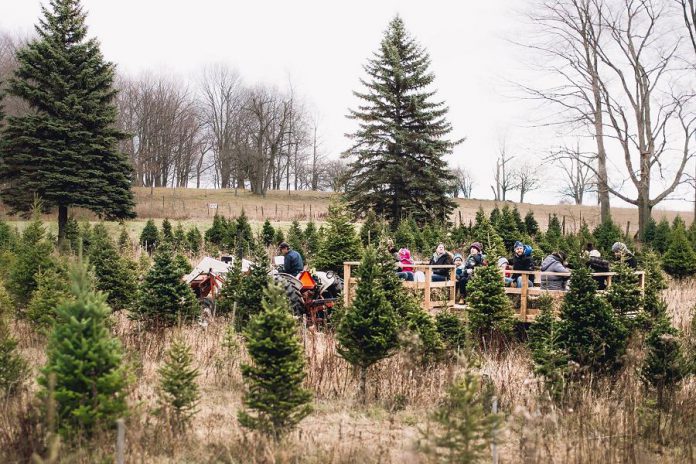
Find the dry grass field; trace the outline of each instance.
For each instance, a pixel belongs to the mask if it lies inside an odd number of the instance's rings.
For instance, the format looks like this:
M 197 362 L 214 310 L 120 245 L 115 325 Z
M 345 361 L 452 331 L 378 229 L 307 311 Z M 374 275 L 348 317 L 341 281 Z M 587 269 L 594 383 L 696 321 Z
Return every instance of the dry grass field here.
M 169 330 L 158 336 L 139 332 L 137 325 L 121 312 L 113 315 L 114 330 L 127 350 L 129 363 L 135 375 L 129 398 L 131 416 L 127 419 L 126 462 L 169 463 L 213 462 L 218 463 L 431 463 L 421 449 L 422 432 L 429 427 L 428 418 L 454 377 L 467 368 L 481 374 L 492 383 L 504 421 L 496 440 L 500 463 L 695 463 L 696 409 L 696 380 L 693 376 L 682 384 L 668 410 L 660 414 L 650 405 L 654 394 L 646 393 L 638 376 L 638 366 L 645 353 L 636 348 L 629 350 L 623 370 L 613 380 L 585 379 L 562 410 L 547 399 L 544 390 L 532 374 L 530 354 L 524 344 L 510 346 L 502 355 L 467 352 L 455 359 L 425 368 L 402 352 L 376 365 L 369 374 L 370 399 L 366 407 L 356 400 L 357 379 L 350 367 L 337 354 L 332 334 L 299 328 L 308 366 L 306 384 L 314 395 L 314 411 L 282 444 L 275 444 L 241 428 L 236 419 L 244 389 L 239 364 L 248 361 L 242 338 L 238 338 L 239 348 L 230 350 L 221 342 L 229 320 L 217 319 L 206 328 L 196 326 Z M 174 335 L 181 335 L 193 349 L 203 397 L 189 434 L 173 437 L 153 413 L 157 406 L 157 368 L 162 364 L 164 352 Z M 28 451 L 39 440 L 26 417 L 35 406 L 36 383 L 32 382 L 19 398 L 5 402 L 0 410 L 0 462 L 26 462 Z M 665 294 L 670 302 L 669 312 L 676 326 L 688 331 L 696 298 L 696 281 L 672 282 Z M 113 462 L 115 433 L 86 448 L 59 454 L 59 462 L 74 463 Z M 22 351 L 36 374 L 44 361 L 44 339 L 21 321 L 14 326 Z
M 135 188 L 137 219 L 128 224 L 133 233 L 139 232 L 145 219 L 152 218 L 161 220 L 165 218 L 187 224 L 196 224 L 207 228 L 216 212 L 229 217 L 238 216 L 243 209 L 252 222 L 262 222 L 267 218 L 274 222 L 287 224 L 294 220 L 305 222 L 311 219 L 320 223 L 325 216 L 332 194 L 325 192 L 303 191 L 269 191 L 265 197 L 254 195 L 247 191 L 237 190 L 170 188 Z M 592 229 L 599 221 L 599 209 L 595 206 L 521 204 L 507 202 L 511 205 L 516 204 L 522 215 L 531 209 L 543 229 L 547 226 L 549 214 L 557 214 L 561 219 L 565 218 L 566 232 L 576 232 L 584 219 Z M 505 203 L 490 200 L 456 199 L 458 206 L 451 219 L 456 223 L 473 221 L 478 208 L 482 207 L 488 213 L 497 205 L 502 207 Z M 634 234 L 637 230 L 637 210 L 633 208 L 618 208 L 612 208 L 613 220 L 625 230 L 630 223 L 629 231 Z M 678 213 L 689 224 L 693 218 L 693 212 L 655 211 L 653 216 L 659 221 L 663 216 L 672 221 Z M 73 214 L 79 220 L 97 220 L 93 213 L 74 209 Z M 3 205 L 0 209 L 0 219 L 15 220 L 19 218 L 7 215 L 7 210 Z M 55 222 L 54 216 L 46 216 L 46 220 Z

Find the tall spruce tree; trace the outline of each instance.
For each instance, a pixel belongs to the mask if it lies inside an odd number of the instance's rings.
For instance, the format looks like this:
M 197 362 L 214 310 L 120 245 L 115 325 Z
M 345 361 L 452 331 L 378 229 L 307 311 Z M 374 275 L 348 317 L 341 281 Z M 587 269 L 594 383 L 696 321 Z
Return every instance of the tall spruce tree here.
M 434 81 L 434 75 L 430 70 L 430 55 L 407 33 L 402 19 L 397 16 L 389 24 L 378 50 L 364 68 L 369 78 L 361 81 L 366 90 L 353 94 L 362 101 L 357 110 L 350 110 L 349 117 L 359 123 L 359 129 L 349 136 L 355 143 L 346 154 L 354 159 L 349 165 L 350 182 L 345 186 L 350 207 L 357 213 L 362 214 L 372 210 L 395 226 L 404 217 L 413 217 L 420 225 L 435 219 L 445 221 L 456 205 L 448 196 L 449 186 L 453 180 L 444 158 L 456 143 L 446 138 L 452 129 L 446 118 L 448 109 L 444 102 L 433 101 L 434 91 L 429 89 Z
M 98 41 L 94 38 L 87 39 L 86 15 L 79 0 L 51 0 L 49 7 L 42 6 L 42 17 L 36 27 L 37 38 L 17 52 L 18 67 L 8 84 L 8 95 L 20 98 L 34 110 L 21 116 L 10 117 L 4 130 L 0 169 L 3 202 L 16 211 L 29 211 L 35 195 L 39 195 L 48 207 L 56 207 L 58 211 L 59 241 L 64 240 L 70 207 L 86 208 L 108 219 L 135 217 L 131 187 L 131 169 L 126 155 L 118 151 L 117 145 L 126 135 L 116 129 L 117 112 L 113 101 L 116 94 L 114 87 L 115 67 L 103 58 Z
M 117 418 L 122 417 L 126 411 L 126 390 L 128 378 L 123 360 L 123 353 L 119 340 L 110 334 L 108 319 L 111 310 L 105 302 L 105 295 L 93 292 L 86 265 L 78 264 L 71 270 L 71 277 L 74 300 L 58 305 L 56 322 L 49 338 L 47 349 L 47 362 L 38 383 L 43 387 L 42 395 L 53 394 L 57 408 L 56 424 L 60 433 L 66 438 L 87 437 L 101 430 L 115 427 Z M 55 389 L 49 392 L 49 379 L 50 375 L 55 375 Z
M 360 397 L 362 402 L 366 402 L 367 374 L 368 368 L 379 361 L 392 355 L 398 344 L 398 316 L 391 303 L 387 298 L 382 286 L 381 269 L 377 259 L 377 253 L 373 247 L 368 247 L 365 251 L 361 264 L 357 270 L 359 280 L 355 298 L 351 306 L 347 308 L 340 318 L 337 329 L 338 351 L 341 356 L 360 370 Z
M 243 400 L 246 410 L 240 412 L 238 418 L 242 425 L 259 431 L 277 440 L 293 429 L 299 422 L 311 412 L 311 393 L 303 388 L 305 361 L 296 326 L 286 297 L 282 289 L 275 285 L 270 285 L 264 291 L 261 311 L 252 318 L 245 332 L 247 340 L 247 348 L 253 365 L 242 365 L 242 373 L 248 387 Z
M 558 338 L 560 346 L 567 352 L 569 360 L 576 362 L 582 367 L 594 372 L 609 372 L 620 365 L 620 359 L 625 350 L 628 331 L 613 312 L 606 301 L 597 292 L 597 282 L 592 278 L 590 269 L 586 267 L 580 267 L 572 271 L 570 287 L 562 303 L 560 316 L 561 320 L 558 330 Z

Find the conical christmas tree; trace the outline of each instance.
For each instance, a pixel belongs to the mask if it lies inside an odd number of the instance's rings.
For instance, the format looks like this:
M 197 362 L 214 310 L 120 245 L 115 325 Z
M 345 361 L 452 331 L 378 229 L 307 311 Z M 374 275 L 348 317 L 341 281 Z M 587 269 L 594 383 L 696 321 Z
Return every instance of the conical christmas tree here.
M 13 305 L 9 296 L 4 286 L 0 282 L 0 397 L 5 397 L 13 394 L 19 390 L 19 388 L 28 375 L 29 371 L 26 361 L 19 355 L 17 348 L 18 341 L 12 336 L 9 324 L 13 310 Z
M 44 329 L 53 325 L 56 318 L 56 308 L 62 303 L 67 300 L 71 300 L 72 296 L 69 285 L 69 277 L 65 266 L 55 266 L 39 272 L 37 276 L 37 289 L 33 294 L 27 308 L 26 315 L 27 319 L 35 325 Z
M 115 427 L 117 419 L 126 413 L 126 397 L 127 377 L 120 342 L 109 333 L 108 316 L 111 312 L 102 293 L 93 293 L 86 266 L 78 265 L 71 272 L 74 301 L 61 304 L 56 310 L 57 318 L 50 336 L 47 348 L 47 362 L 38 383 L 43 387 L 42 395 L 48 395 L 49 376 L 55 376 L 55 386 L 53 393 L 57 409 L 56 424 L 60 433 L 66 438 L 87 437 L 101 430 Z
M 618 366 L 625 349 L 628 332 L 603 298 L 596 293 L 597 283 L 592 277 L 589 268 L 581 267 L 573 270 L 570 282 L 570 289 L 567 293 L 561 306 L 561 321 L 559 325 L 558 336 L 559 344 L 567 353 L 569 359 L 594 372 L 603 372 L 610 371 Z
M 104 225 L 98 223 L 93 230 L 93 243 L 89 255 L 89 263 L 93 266 L 96 279 L 96 288 L 107 295 L 107 302 L 114 310 L 127 309 L 131 307 L 134 302 L 137 291 L 137 284 L 136 275 L 132 272 L 133 264 L 128 262 L 126 258 L 119 254 Z
M 261 233 L 263 242 L 266 247 L 270 246 L 274 243 L 275 231 L 268 218 L 264 222 Z
M 666 252 L 669 246 L 672 232 L 671 231 L 670 225 L 667 219 L 663 217 L 657 225 L 654 233 L 654 237 L 651 243 L 653 249 L 657 252 L 662 254 Z
M 641 377 L 646 384 L 656 389 L 658 394 L 658 402 L 661 407 L 665 399 L 665 394 L 673 390 L 674 386 L 687 375 L 687 363 L 683 356 L 678 338 L 678 333 L 666 317 L 660 317 L 646 339 L 647 353 L 641 372 Z
M 499 341 L 500 338 L 505 339 L 511 336 L 515 323 L 515 315 L 512 309 L 511 304 L 504 290 L 504 283 L 498 267 L 493 265 L 478 267 L 468 286 L 468 313 L 469 327 L 473 336 L 481 343 L 489 344 L 493 341 Z
M 116 92 L 113 86 L 115 71 L 114 65 L 104 60 L 97 39 L 87 39 L 86 14 L 78 0 L 50 0 L 50 7 L 42 7 L 42 17 L 36 27 L 37 37 L 17 52 L 18 67 L 8 86 L 8 94 L 26 102 L 33 110 L 21 116 L 9 118 L 3 136 L 2 160 L 0 174 L 3 202 L 15 210 L 28 211 L 31 207 L 34 195 L 38 194 L 48 207 L 58 207 L 59 240 L 64 239 L 69 207 L 87 208 L 109 219 L 134 217 L 134 202 L 131 190 L 131 170 L 127 156 L 117 150 L 117 143 L 126 136 L 116 129 L 117 112 L 113 102 Z
M 362 102 L 358 109 L 350 112 L 350 118 L 358 121 L 360 128 L 350 136 L 355 143 L 347 153 L 355 159 L 349 164 L 349 181 L 346 188 L 347 198 L 352 209 L 360 215 L 372 210 L 395 226 L 405 217 L 412 216 L 420 225 L 432 220 L 446 221 L 455 205 L 448 195 L 452 178 L 444 158 L 456 143 L 445 138 L 451 131 L 451 124 L 445 119 L 448 109 L 443 102 L 432 101 L 434 93 L 430 88 L 435 76 L 429 71 L 430 57 L 406 31 L 402 19 L 397 16 L 390 23 L 378 51 L 365 67 L 369 79 L 362 81 L 366 90 L 354 93 Z
M 543 295 L 539 299 L 540 312 L 529 329 L 528 338 L 533 360 L 535 365 L 534 372 L 543 378 L 548 392 L 554 400 L 560 400 L 563 392 L 568 364 L 566 353 L 559 344 L 558 329 L 559 324 L 554 313 L 553 300 L 549 295 Z
M 666 272 L 672 276 L 678 278 L 683 278 L 692 275 L 696 272 L 696 253 L 692 247 L 688 239 L 682 222 L 677 224 L 672 233 L 668 248 L 663 257 L 663 266 Z
M 612 308 L 619 317 L 622 323 L 628 328 L 632 327 L 633 317 L 637 315 L 643 305 L 643 299 L 639 282 L 639 278 L 629 266 L 624 263 L 619 262 L 612 267 L 612 271 L 618 274 L 612 277 L 612 282 L 605 295 L 608 302 Z
M 379 243 L 380 235 L 382 228 L 374 211 L 370 210 L 367 214 L 360 230 L 360 238 L 362 243 L 365 247 L 371 244 L 375 245 Z
M 347 261 L 353 261 L 359 258 L 360 254 L 360 241 L 356 234 L 353 222 L 341 203 L 336 202 L 329 205 L 329 213 L 326 219 L 326 231 L 315 260 L 315 267 L 320 270 L 325 271 L 334 271 L 343 277 L 343 263 Z
M 135 312 L 136 317 L 145 323 L 148 328 L 160 328 L 173 325 L 180 321 L 189 322 L 199 315 L 200 309 L 192 290 L 182 279 L 183 274 L 174 260 L 174 256 L 169 248 L 163 245 L 158 250 L 155 256 L 154 266 L 150 269 L 140 287 Z
M 140 243 L 142 247 L 144 247 L 149 254 L 153 254 L 152 253 L 160 240 L 160 236 L 159 231 L 156 226 L 153 220 L 149 219 L 143 229 L 140 236 Z
M 192 367 L 192 359 L 191 348 L 185 343 L 183 339 L 177 338 L 172 343 L 166 354 L 165 364 L 158 371 L 160 379 L 159 384 L 160 402 L 172 429 L 176 433 L 182 433 L 188 426 L 192 418 L 196 413 L 200 394 L 197 379 L 200 375 L 198 369 Z
M 377 255 L 374 247 L 368 247 L 365 251 L 361 264 L 357 270 L 359 280 L 355 298 L 351 306 L 347 308 L 341 317 L 337 327 L 338 349 L 339 354 L 350 363 L 360 369 L 360 397 L 364 403 L 366 400 L 367 370 L 371 366 L 381 360 L 392 355 L 398 343 L 398 317 L 392 306 L 386 297 L 380 282 L 380 275 L 381 271 L 377 261 Z
M 535 237 L 539 231 L 539 227 L 538 223 L 535 218 L 533 213 L 530 209 L 526 215 L 524 220 L 526 231 L 530 236 Z
M 242 366 L 242 374 L 248 387 L 243 400 L 246 410 L 240 412 L 238 416 L 240 422 L 243 426 L 257 430 L 277 440 L 286 434 L 311 412 L 311 394 L 303 388 L 305 361 L 296 326 L 286 296 L 280 287 L 272 285 L 263 291 L 262 310 L 252 318 L 245 332 L 247 340 L 247 349 L 253 364 Z
M 203 240 L 202 236 L 199 230 L 196 226 L 192 226 L 189 230 L 186 235 L 186 242 L 185 249 L 190 253 L 195 256 L 200 252 Z

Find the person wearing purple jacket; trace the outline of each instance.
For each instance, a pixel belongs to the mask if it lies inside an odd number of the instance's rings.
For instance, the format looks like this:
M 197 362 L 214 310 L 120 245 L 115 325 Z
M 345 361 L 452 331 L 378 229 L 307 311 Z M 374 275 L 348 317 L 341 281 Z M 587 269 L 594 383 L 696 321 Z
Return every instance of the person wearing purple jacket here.
M 565 266 L 566 255 L 562 252 L 558 251 L 549 255 L 542 261 L 541 268 L 542 273 L 541 280 L 541 288 L 549 290 L 566 290 L 566 283 L 570 276 L 548 275 L 544 275 L 543 272 L 560 273 L 569 273 L 570 269 Z

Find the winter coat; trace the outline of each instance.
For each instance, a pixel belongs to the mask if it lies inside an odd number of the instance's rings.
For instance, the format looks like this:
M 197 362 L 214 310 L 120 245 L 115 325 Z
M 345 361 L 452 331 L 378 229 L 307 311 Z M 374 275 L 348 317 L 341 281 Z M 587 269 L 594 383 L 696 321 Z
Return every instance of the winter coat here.
M 399 261 L 401 265 L 400 270 L 404 272 L 414 272 L 414 262 L 412 259 L 408 258 L 401 258 Z
M 283 268 L 285 273 L 296 276 L 302 272 L 304 268 L 304 266 L 302 258 L 298 252 L 294 250 L 291 250 L 285 255 Z
M 549 290 L 565 290 L 565 285 L 569 277 L 565 276 L 549 275 L 541 275 L 541 288 Z M 541 272 L 567 273 L 571 271 L 564 266 L 559 257 L 553 254 L 546 257 L 543 261 L 541 267 Z
M 602 273 L 610 271 L 610 264 L 608 261 L 598 257 L 590 257 L 587 262 L 587 266 L 591 269 L 593 273 Z M 598 286 L 598 290 L 605 290 L 607 285 L 607 278 L 602 276 L 593 276 L 594 280 L 596 281 Z
M 534 267 L 533 256 L 525 254 L 519 256 L 515 253 L 510 261 L 512 264 L 512 270 L 530 271 L 534 271 Z M 534 281 L 534 274 L 527 274 L 528 280 Z M 513 274 L 511 279 L 515 280 L 522 274 Z
M 429 263 L 429 265 L 453 265 L 453 257 L 448 251 L 436 258 L 434 254 Z M 438 269 L 433 269 L 433 274 L 443 275 L 441 276 L 449 277 L 450 273 L 450 269 L 446 268 L 440 268 Z

